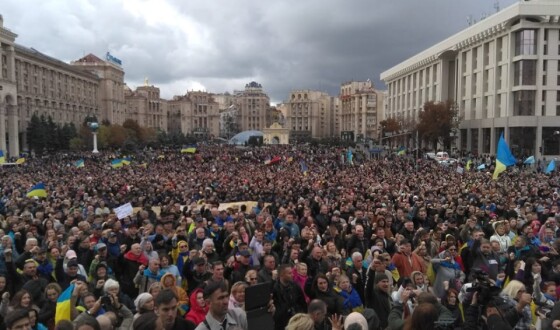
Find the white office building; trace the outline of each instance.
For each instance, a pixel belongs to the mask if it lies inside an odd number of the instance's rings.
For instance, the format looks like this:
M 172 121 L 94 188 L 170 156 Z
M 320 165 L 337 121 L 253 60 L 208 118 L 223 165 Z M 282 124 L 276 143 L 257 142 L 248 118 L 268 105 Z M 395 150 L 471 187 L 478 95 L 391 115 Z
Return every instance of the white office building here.
M 497 142 L 502 131 L 514 154 L 519 157 L 531 155 L 538 157 L 560 154 L 560 111 L 560 0 L 530 0 L 517 3 L 481 21 L 429 48 L 382 73 L 381 78 L 388 86 L 386 117 L 400 118 L 404 121 L 416 119 L 425 102 L 453 100 L 458 107 L 460 123 L 455 146 L 460 150 L 480 154 L 495 154 Z

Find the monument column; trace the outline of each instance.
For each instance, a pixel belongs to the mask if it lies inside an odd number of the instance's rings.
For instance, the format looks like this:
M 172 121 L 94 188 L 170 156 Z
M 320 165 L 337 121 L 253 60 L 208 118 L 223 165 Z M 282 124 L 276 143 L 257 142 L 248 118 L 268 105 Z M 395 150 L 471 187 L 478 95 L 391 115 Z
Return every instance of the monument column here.
M 4 153 L 6 157 L 7 155 L 6 142 L 6 104 L 4 101 L 0 100 L 0 151 L 1 149 Z
M 19 157 L 20 152 L 19 151 L 19 125 L 18 110 L 17 112 L 18 107 L 17 105 L 9 104 L 7 106 L 8 128 L 8 136 L 9 144 L 8 149 L 10 157 Z

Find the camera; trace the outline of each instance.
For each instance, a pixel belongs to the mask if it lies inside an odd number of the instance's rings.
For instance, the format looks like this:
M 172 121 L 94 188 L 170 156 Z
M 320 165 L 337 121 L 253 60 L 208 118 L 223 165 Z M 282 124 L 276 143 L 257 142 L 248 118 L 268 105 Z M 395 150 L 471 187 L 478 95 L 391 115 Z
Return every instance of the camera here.
M 101 304 L 105 306 L 111 306 L 112 304 L 112 300 L 110 296 L 108 295 L 103 295 L 101 298 Z
M 489 279 L 489 275 L 485 271 L 478 269 L 474 269 L 474 278 L 472 282 L 472 287 L 466 289 L 467 292 L 478 292 L 478 296 L 477 303 L 482 306 L 492 306 L 497 307 L 500 303 L 496 299 L 499 295 L 501 291 L 500 288 L 493 285 Z

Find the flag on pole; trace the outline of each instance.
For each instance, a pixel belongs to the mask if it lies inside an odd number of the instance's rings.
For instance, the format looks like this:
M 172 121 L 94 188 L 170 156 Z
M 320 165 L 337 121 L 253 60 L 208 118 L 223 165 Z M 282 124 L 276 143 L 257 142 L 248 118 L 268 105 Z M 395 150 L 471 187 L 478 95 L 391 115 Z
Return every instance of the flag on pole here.
M 37 184 L 30 189 L 26 196 L 29 197 L 47 197 L 47 193 L 44 184 L 41 182 Z
M 75 284 L 71 284 L 68 288 L 61 293 L 57 300 L 56 306 L 55 319 L 55 324 L 62 320 L 71 320 L 71 296 L 74 290 Z
M 504 138 L 502 133 L 499 140 L 498 145 L 497 151 L 496 160 L 495 170 L 493 174 L 493 179 L 496 180 L 500 173 L 504 172 L 508 166 L 514 165 L 516 163 L 516 159 L 512 154 Z
M 307 176 L 308 170 L 309 170 L 307 165 L 306 165 L 305 161 L 301 160 L 303 161 L 300 161 L 300 164 L 301 172 L 305 175 L 303 176 Z
M 5 162 L 5 158 L 4 153 L 1 149 L 0 152 L 0 164 L 4 164 Z
M 548 174 L 554 171 L 555 169 L 555 161 L 554 159 L 550 161 L 545 171 L 545 174 Z
M 527 158 L 524 162 L 524 164 L 526 164 L 530 165 L 535 164 L 535 157 L 533 156 L 531 156 Z
M 85 161 L 82 159 L 79 160 L 74 163 L 74 165 L 75 167 L 80 168 L 85 167 Z

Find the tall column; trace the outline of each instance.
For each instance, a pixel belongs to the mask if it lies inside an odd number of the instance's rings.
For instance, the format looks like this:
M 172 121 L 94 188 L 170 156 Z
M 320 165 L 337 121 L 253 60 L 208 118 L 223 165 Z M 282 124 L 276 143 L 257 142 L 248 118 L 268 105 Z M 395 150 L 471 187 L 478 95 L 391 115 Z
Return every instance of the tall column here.
M 0 151 L 1 149 L 4 153 L 6 157 L 7 156 L 6 141 L 6 103 L 1 100 L 0 101 Z
M 19 133 L 18 116 L 17 105 L 8 105 L 7 107 L 8 125 L 9 149 L 8 149 L 10 157 L 18 157 L 20 152 L 19 151 Z
M 497 146 L 496 137 L 496 126 L 495 128 L 492 124 L 490 136 L 490 153 L 491 155 L 495 155 L 497 150 L 496 151 Z
M 15 49 L 12 45 L 8 47 L 7 56 L 7 72 L 8 76 L 7 79 L 12 82 L 16 82 L 15 65 Z

